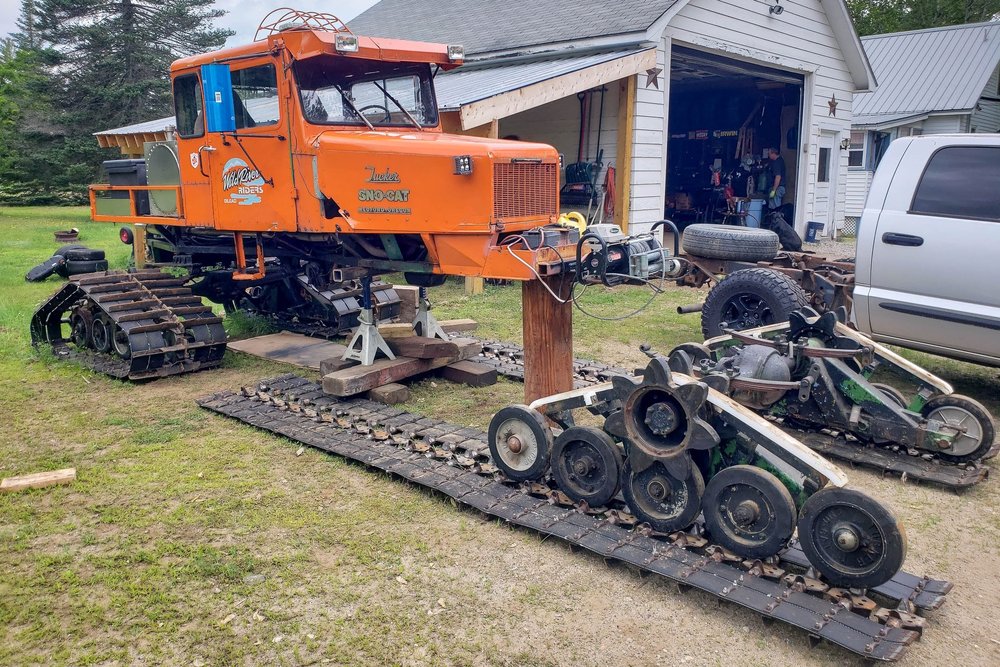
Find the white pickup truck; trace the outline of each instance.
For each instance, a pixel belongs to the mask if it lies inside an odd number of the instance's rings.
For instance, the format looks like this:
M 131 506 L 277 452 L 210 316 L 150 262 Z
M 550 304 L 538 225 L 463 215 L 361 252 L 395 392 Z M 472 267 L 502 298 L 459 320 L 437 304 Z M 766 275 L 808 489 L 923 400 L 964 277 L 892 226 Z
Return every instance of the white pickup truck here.
M 858 328 L 879 341 L 990 365 L 1000 365 L 1000 135 L 931 135 L 894 140 L 876 171 L 859 226 L 856 251 L 853 320 Z
M 859 225 L 855 260 L 830 261 L 807 253 L 781 253 L 773 261 L 760 258 L 763 230 L 701 225 L 689 241 L 685 231 L 684 246 L 693 269 L 681 282 L 694 286 L 716 281 L 704 304 L 679 309 L 683 312 L 702 310 L 702 330 L 708 338 L 728 328 L 741 329 L 786 320 L 790 311 L 807 304 L 822 308 L 846 307 L 856 328 L 879 341 L 988 365 L 1000 366 L 1000 134 L 965 134 L 902 138 L 893 142 L 878 166 Z M 777 253 L 777 237 L 771 240 Z

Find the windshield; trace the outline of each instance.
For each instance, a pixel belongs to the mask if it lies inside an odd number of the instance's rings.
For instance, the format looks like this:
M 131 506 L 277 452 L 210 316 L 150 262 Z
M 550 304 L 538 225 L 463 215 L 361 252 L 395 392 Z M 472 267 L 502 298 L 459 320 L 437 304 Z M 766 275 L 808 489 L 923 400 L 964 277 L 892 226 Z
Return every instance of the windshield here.
M 436 126 L 438 118 L 429 66 L 424 64 L 403 64 L 374 62 L 335 56 L 320 56 L 295 63 L 294 68 L 304 115 L 308 122 L 320 124 L 370 125 L 374 127 L 413 127 L 415 123 L 427 127 Z

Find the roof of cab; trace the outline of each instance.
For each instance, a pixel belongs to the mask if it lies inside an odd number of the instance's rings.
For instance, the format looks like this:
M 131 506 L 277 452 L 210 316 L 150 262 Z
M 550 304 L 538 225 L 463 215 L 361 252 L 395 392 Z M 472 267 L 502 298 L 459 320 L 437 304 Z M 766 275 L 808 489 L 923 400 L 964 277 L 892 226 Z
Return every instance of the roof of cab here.
M 174 61 L 170 66 L 171 73 L 202 65 L 229 61 L 257 56 L 263 56 L 277 51 L 282 43 L 294 59 L 299 60 L 325 54 L 387 62 L 411 62 L 435 64 L 446 70 L 459 66 L 462 62 L 450 60 L 448 56 L 448 45 L 418 41 L 357 36 L 359 49 L 355 52 L 343 52 L 335 49 L 335 37 L 340 33 L 307 29 L 289 29 L 251 43 L 191 56 Z

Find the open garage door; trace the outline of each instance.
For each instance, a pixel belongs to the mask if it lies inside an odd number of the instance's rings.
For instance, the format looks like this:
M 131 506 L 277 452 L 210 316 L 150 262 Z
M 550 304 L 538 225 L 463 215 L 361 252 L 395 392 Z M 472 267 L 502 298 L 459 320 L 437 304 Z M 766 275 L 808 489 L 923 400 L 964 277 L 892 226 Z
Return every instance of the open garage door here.
M 667 152 L 666 215 L 682 225 L 698 222 L 710 222 L 759 226 L 769 207 L 768 199 L 777 165 L 772 165 L 767 153 L 769 148 L 777 148 L 784 163 L 785 194 L 781 199 L 781 210 L 787 221 L 794 225 L 794 205 L 799 184 L 796 179 L 803 103 L 803 76 L 794 73 L 762 66 L 685 47 L 674 46 L 672 50 Z

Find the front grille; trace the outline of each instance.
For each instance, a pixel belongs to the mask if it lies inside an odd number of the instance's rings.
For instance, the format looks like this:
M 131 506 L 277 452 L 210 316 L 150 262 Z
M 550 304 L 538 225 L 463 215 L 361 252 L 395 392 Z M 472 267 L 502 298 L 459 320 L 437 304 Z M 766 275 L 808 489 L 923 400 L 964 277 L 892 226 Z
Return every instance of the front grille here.
M 515 218 L 553 216 L 558 213 L 558 184 L 559 174 L 558 165 L 554 163 L 512 162 L 508 163 L 496 163 L 494 167 L 494 218 L 499 221 Z

